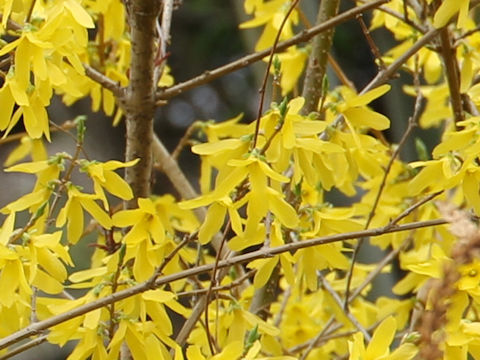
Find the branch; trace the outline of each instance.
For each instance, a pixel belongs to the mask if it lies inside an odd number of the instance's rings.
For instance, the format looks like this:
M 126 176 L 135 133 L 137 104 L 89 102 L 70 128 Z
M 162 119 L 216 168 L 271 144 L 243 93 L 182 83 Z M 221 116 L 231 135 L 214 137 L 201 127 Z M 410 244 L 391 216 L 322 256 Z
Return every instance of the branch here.
M 322 84 L 326 71 L 328 56 L 333 40 L 334 28 L 331 28 L 319 34 L 312 40 L 312 50 L 310 54 L 303 87 L 302 95 L 305 99 L 305 104 L 301 111 L 305 115 L 318 110 L 318 104 L 323 92 L 323 88 Z M 338 11 L 339 0 L 323 0 L 320 4 L 316 22 L 317 25 L 322 24 L 333 18 Z
M 127 7 L 130 27 L 131 47 L 130 81 L 125 94 L 126 136 L 126 162 L 139 158 L 141 160 L 135 165 L 125 169 L 125 179 L 132 189 L 135 197 L 126 203 L 127 208 L 137 207 L 137 197 L 149 197 L 152 165 L 153 118 L 154 114 L 155 102 L 154 96 L 156 88 L 154 81 L 156 24 L 160 8 L 161 0 L 132 0 L 127 3 Z
M 321 273 L 322 272 L 318 272 L 318 276 L 321 282 L 323 287 L 326 291 L 333 299 L 339 308 L 342 309 L 343 307 L 342 300 L 338 294 L 329 283 Z M 349 320 L 364 336 L 368 343 L 371 341 L 371 337 L 367 330 L 363 327 L 360 323 L 350 312 L 346 312 L 345 315 Z
M 450 99 L 453 111 L 455 124 L 456 124 L 464 119 L 462 101 L 460 91 L 460 85 L 459 70 L 455 52 L 455 48 L 452 43 L 452 38 L 448 27 L 443 27 L 440 32 L 441 52 L 445 67 L 445 76 L 446 74 L 450 95 Z
M 431 29 L 424 35 L 413 45 L 387 68 L 379 72 L 371 82 L 362 90 L 360 94 L 363 94 L 374 88 L 375 88 L 381 85 L 391 78 L 403 64 L 405 64 L 408 60 L 411 57 L 415 54 L 436 36 L 440 31 L 440 29 Z
M 262 51 L 251 54 L 211 71 L 207 71 L 196 77 L 171 87 L 162 91 L 157 92 L 156 101 L 169 99 L 195 87 L 202 85 L 222 76 L 247 66 L 262 59 L 270 54 L 272 47 Z M 289 47 L 309 40 L 316 35 L 322 32 L 332 28 L 344 22 L 354 18 L 359 14 L 368 10 L 373 9 L 389 1 L 387 0 L 376 0 L 348 10 L 323 23 L 304 31 L 288 40 L 279 43 L 275 48 L 275 52 L 281 52 L 285 50 Z
M 100 299 L 91 302 L 73 309 L 69 311 L 30 325 L 0 340 L 0 350 L 20 341 L 30 336 L 36 335 L 51 327 L 87 313 L 154 288 L 179 280 L 208 272 L 213 270 L 215 264 L 205 264 L 176 273 L 160 277 L 153 284 L 148 280 L 124 290 L 115 293 Z M 448 222 L 442 218 L 397 225 L 388 224 L 382 227 L 371 229 L 327 236 L 287 244 L 273 248 L 262 249 L 248 253 L 239 255 L 218 262 L 217 268 L 227 268 L 231 266 L 248 262 L 256 259 L 267 258 L 287 252 L 293 252 L 302 249 L 325 244 L 362 237 L 373 236 L 379 236 L 384 234 L 442 225 Z
M 167 46 L 170 42 L 170 31 L 172 15 L 174 8 L 174 0 L 164 0 L 163 3 L 162 15 L 161 26 L 157 26 L 157 31 L 160 38 L 160 43 L 158 49 L 158 55 L 156 60 L 155 58 L 155 64 L 156 66 L 154 74 L 154 83 L 157 84 L 162 75 L 166 65 L 167 50 Z
M 42 335 L 28 342 L 17 347 L 11 351 L 4 355 L 0 357 L 0 360 L 5 360 L 30 349 L 39 345 L 47 341 L 47 335 Z
M 85 70 L 85 74 L 92 80 L 96 82 L 105 88 L 111 91 L 117 99 L 119 101 L 121 101 L 124 95 L 125 90 L 121 87 L 119 83 L 113 80 L 99 71 L 87 64 L 82 64 Z

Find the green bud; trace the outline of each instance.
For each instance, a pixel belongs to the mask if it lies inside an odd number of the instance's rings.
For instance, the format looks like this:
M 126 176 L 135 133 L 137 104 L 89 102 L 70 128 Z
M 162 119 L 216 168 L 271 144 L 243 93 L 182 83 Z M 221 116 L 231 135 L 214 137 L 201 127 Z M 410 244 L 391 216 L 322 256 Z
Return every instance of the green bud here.
M 252 330 L 248 332 L 245 343 L 245 351 L 248 351 L 253 345 L 260 337 L 260 335 L 258 331 L 258 323 Z
M 281 69 L 281 62 L 278 56 L 279 55 L 275 55 L 273 59 L 273 66 L 275 75 L 281 74 L 280 73 Z
M 429 159 L 429 157 L 426 145 L 425 144 L 422 139 L 421 139 L 417 137 L 415 139 L 415 146 L 418 158 L 421 161 L 425 161 Z
M 75 125 L 76 123 L 77 129 L 77 139 L 78 143 L 82 144 L 83 143 L 86 130 L 86 126 L 85 124 L 86 120 L 86 116 L 84 115 L 79 115 L 81 116 L 77 116 L 74 120 Z
M 322 94 L 324 97 L 327 93 L 329 89 L 329 81 L 327 75 L 324 75 L 322 82 Z

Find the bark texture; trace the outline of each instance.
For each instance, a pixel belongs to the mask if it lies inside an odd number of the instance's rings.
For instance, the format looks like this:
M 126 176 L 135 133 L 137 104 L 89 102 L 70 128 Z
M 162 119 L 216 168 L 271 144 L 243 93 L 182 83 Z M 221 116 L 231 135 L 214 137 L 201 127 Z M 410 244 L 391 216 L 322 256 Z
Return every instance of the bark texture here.
M 156 22 L 161 6 L 161 0 L 129 0 L 127 4 L 132 46 L 131 51 L 130 81 L 125 96 L 126 134 L 126 162 L 137 158 L 141 159 L 135 166 L 126 168 L 125 178 L 132 188 L 135 197 L 127 203 L 128 208 L 136 207 L 138 197 L 146 197 L 150 195 L 150 188 L 152 165 L 153 120 L 155 105 L 155 96 L 156 85 L 154 81 L 154 74 L 156 50 Z
M 305 99 L 305 104 L 302 110 L 305 115 L 317 110 L 319 100 L 322 94 L 322 86 L 323 80 L 326 70 L 328 55 L 332 44 L 334 29 L 332 28 L 317 35 L 312 42 L 312 50 L 310 55 L 305 77 L 302 95 Z M 316 25 L 321 24 L 334 17 L 338 11 L 339 0 L 322 0 L 320 4 L 319 11 L 317 16 Z

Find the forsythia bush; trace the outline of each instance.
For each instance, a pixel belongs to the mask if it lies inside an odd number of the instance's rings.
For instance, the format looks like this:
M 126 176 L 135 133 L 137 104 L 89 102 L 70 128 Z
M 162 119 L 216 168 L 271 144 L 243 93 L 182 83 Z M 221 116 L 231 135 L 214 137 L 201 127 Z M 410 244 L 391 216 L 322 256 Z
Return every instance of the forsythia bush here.
M 261 28 L 255 54 L 176 86 L 166 64 L 170 22 L 176 5 L 166 0 L 57 0 L 0 0 L 1 23 L 0 74 L 2 78 L 0 125 L 4 140 L 19 142 L 5 162 L 5 171 L 31 174 L 37 178 L 32 191 L 2 207 L 3 221 L 0 232 L 0 355 L 3 360 L 45 341 L 62 346 L 71 341 L 75 346 L 68 359 L 351 359 L 480 359 L 480 231 L 476 225 L 480 211 L 480 82 L 480 35 L 475 20 L 477 0 L 359 0 L 345 13 L 337 14 L 338 0 L 322 0 L 322 5 L 332 3 L 333 13 L 319 15 L 318 25 L 307 24 L 300 0 L 244 0 L 244 8 L 250 19 L 239 28 Z M 265 74 L 274 80 L 262 87 L 258 118 L 195 123 L 187 135 L 196 140 L 191 150 L 200 159 L 199 195 L 190 189 L 173 157 L 155 140 L 148 151 L 177 187 L 178 194 L 139 194 L 137 178 L 123 178 L 116 172 L 151 166 L 142 156 L 127 157 L 126 162 L 90 160 L 83 150 L 87 119 L 80 116 L 61 125 L 50 124 L 47 110 L 55 93 L 68 105 L 90 96 L 93 110 L 103 109 L 115 125 L 125 118 L 144 121 L 130 101 L 142 90 L 130 84 L 141 56 L 152 64 L 153 91 L 143 100 L 160 106 L 176 94 L 261 59 L 268 65 Z M 357 90 L 330 57 L 337 79 L 329 78 L 319 70 L 316 47 L 304 43 L 330 32 L 339 24 L 367 11 L 373 14 L 364 35 L 369 39 L 380 72 L 363 90 Z M 399 144 L 390 144 L 381 133 L 390 127 L 390 119 L 368 106 L 390 90 L 389 80 L 400 71 L 412 81 L 404 86 L 405 95 L 415 98 L 407 128 Z M 403 161 L 398 154 L 415 126 L 443 128 L 442 138 L 430 155 L 413 162 Z M 51 130 L 76 128 L 76 153 L 48 154 L 44 141 L 51 141 Z M 372 280 L 381 273 L 391 273 L 393 262 L 403 271 L 392 290 L 395 296 L 371 298 Z M 88 270 L 77 270 L 69 252 L 88 235 L 95 248 Z M 380 27 L 391 31 L 397 44 L 381 56 L 369 34 Z M 356 257 L 365 239 L 386 252 L 375 264 L 361 264 Z M 154 17 L 151 43 L 138 52 L 133 46 L 143 46 L 135 17 Z M 334 188 L 351 199 L 348 207 L 327 203 L 325 195 Z M 90 192 L 71 181 L 74 172 L 83 173 L 92 182 Z M 311 75 L 321 78 L 318 86 L 301 88 Z M 22 137 L 11 133 L 20 120 L 26 128 Z M 314 93 L 318 94 L 313 109 L 305 101 Z M 327 54 L 330 43 L 320 44 L 320 53 Z M 265 99 L 266 86 L 271 87 L 271 99 Z M 127 148 L 136 139 L 127 133 Z M 155 136 L 151 125 L 147 138 Z

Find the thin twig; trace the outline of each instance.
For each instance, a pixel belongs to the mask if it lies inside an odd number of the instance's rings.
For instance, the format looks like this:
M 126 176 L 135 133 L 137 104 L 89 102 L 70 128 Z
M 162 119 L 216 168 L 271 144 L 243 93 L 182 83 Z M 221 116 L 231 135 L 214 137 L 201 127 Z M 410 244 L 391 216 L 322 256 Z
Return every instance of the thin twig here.
M 378 64 L 381 69 L 385 69 L 385 67 L 386 67 L 379 50 L 372 37 L 368 28 L 365 23 L 363 19 L 363 14 L 358 14 L 357 19 L 361 27 L 363 33 L 372 53 L 375 58 L 376 62 L 378 61 Z
M 474 34 L 479 31 L 480 31 L 480 26 L 476 26 L 474 29 L 467 31 L 454 39 L 453 47 L 456 48 L 460 45 L 462 40 Z
M 198 128 L 200 124 L 198 123 L 200 122 L 195 121 L 189 126 L 172 153 L 171 156 L 174 160 L 177 160 L 181 152 L 188 143 L 190 139 L 193 134 Z
M 353 330 L 341 333 L 334 334 L 334 332 L 342 328 L 345 325 L 337 323 L 330 330 L 330 328 L 326 331 L 322 330 L 315 338 L 311 339 L 304 343 L 295 346 L 287 350 L 287 354 L 294 354 L 303 351 L 305 348 L 307 353 L 308 353 L 320 344 L 332 339 L 340 338 L 349 336 L 357 332 L 357 330 Z M 328 320 L 333 323 L 333 317 Z
M 159 26 L 158 33 L 160 39 L 159 50 L 159 57 L 156 61 L 156 66 L 154 74 L 154 83 L 157 84 L 161 77 L 164 71 L 166 64 L 165 60 L 167 56 L 167 46 L 170 42 L 170 32 L 172 15 L 174 8 L 173 4 L 174 0 L 164 0 L 163 2 L 161 26 Z
M 287 290 L 283 292 L 283 298 L 279 308 L 278 312 L 277 312 L 273 322 L 276 327 L 277 327 L 281 324 L 282 318 L 292 292 L 292 289 L 290 285 Z
M 304 353 L 302 353 L 300 360 L 305 360 L 309 354 L 320 342 L 321 341 L 326 341 L 324 340 L 327 335 L 328 334 L 333 332 L 343 327 L 343 324 L 336 324 L 333 329 L 329 328 L 334 324 L 335 318 L 332 316 L 319 333 L 313 339 L 308 342 L 308 346 L 306 346 L 306 349 Z
M 209 304 L 212 292 L 212 289 L 216 286 L 218 265 L 221 258 L 221 254 L 227 240 L 227 235 L 230 230 L 231 224 L 230 220 L 229 220 L 223 232 L 222 239 L 221 243 L 216 255 L 213 269 L 210 282 L 206 296 L 206 305 L 204 310 L 205 318 L 205 329 L 211 354 L 212 356 L 215 355 L 215 351 L 213 342 L 209 327 Z
M 157 165 L 160 166 L 182 198 L 189 199 L 197 197 L 198 195 L 175 160 L 172 157 L 158 137 L 154 133 L 153 150 L 153 154 Z M 185 343 L 191 331 L 200 317 L 206 304 L 206 299 L 204 295 L 196 303 L 189 317 L 186 321 L 177 335 L 176 342 L 181 345 Z M 203 222 L 206 216 L 206 211 L 205 207 L 195 208 L 194 212 L 199 221 Z M 216 233 L 211 242 L 212 247 L 218 252 L 221 244 L 221 234 Z M 221 254 L 222 258 L 232 257 L 234 253 L 222 248 Z M 244 276 L 244 270 L 239 265 L 236 269 L 240 276 Z M 226 273 L 222 271 L 221 275 L 224 276 Z M 244 283 L 240 287 L 246 287 Z
M 74 122 L 70 120 L 66 121 L 60 125 L 58 125 L 52 122 L 50 122 L 50 127 L 49 131 L 51 132 L 58 131 L 66 131 L 68 134 L 68 131 L 76 126 Z M 11 142 L 17 141 L 24 137 L 28 135 L 27 132 L 18 132 L 20 133 L 11 134 L 4 138 L 0 138 L 0 146 Z
M 322 274 L 320 270 L 318 276 L 324 289 L 328 292 L 335 302 L 342 310 L 343 304 L 341 299 L 337 292 L 333 288 Z M 364 336 L 367 341 L 370 342 L 371 338 L 370 334 L 368 332 L 350 312 L 346 312 L 345 315 L 350 321 Z
M 382 5 L 377 8 L 377 10 L 381 11 L 401 21 L 410 26 L 419 32 L 423 34 L 427 32 L 428 31 L 428 27 L 422 24 L 418 23 L 416 23 L 411 20 L 406 16 L 405 16 L 401 13 L 391 9 L 391 8 Z M 365 3 L 369 3 L 366 1 L 361 1 L 361 2 Z
M 266 90 L 267 82 L 269 77 L 271 65 L 273 61 L 273 59 L 281 34 L 286 23 L 290 15 L 298 4 L 299 0 L 294 0 L 290 6 L 284 17 L 280 26 L 276 34 L 274 42 L 271 48 L 267 65 L 264 76 L 262 85 L 259 91 L 260 97 L 256 120 L 255 129 L 252 145 L 253 150 L 256 146 L 260 128 L 260 120 L 263 113 L 263 108 Z
M 389 223 L 393 226 L 396 226 L 400 220 L 401 220 L 409 215 L 415 210 L 422 205 L 428 202 L 436 197 L 442 193 L 443 193 L 443 190 L 436 192 L 429 195 L 417 202 L 412 205 L 406 209 Z
M 13 349 L 4 355 L 0 357 L 0 360 L 4 360 L 9 359 L 14 356 L 26 351 L 43 343 L 47 341 L 47 335 L 40 335 L 40 336 L 32 340 Z
M 369 91 L 383 84 L 391 78 L 403 64 L 405 64 L 411 56 L 415 55 L 418 51 L 435 37 L 438 33 L 440 29 L 432 29 L 422 37 L 395 61 L 388 67 L 384 70 L 380 71 L 370 83 L 365 86 L 360 93 L 360 95 L 364 94 Z M 343 116 L 339 115 L 333 122 L 332 127 L 336 128 L 340 126 L 343 122 Z M 328 140 L 329 134 L 326 130 L 319 135 L 321 140 Z
M 376 267 L 373 271 L 369 272 L 361 284 L 352 292 L 348 298 L 349 303 L 351 303 L 381 272 L 385 266 L 392 262 L 398 255 L 400 251 L 404 250 L 411 240 L 411 236 L 407 237 L 399 247 L 390 251 L 385 257 L 378 262 Z
M 341 67 L 335 59 L 330 53 L 327 54 L 328 57 L 328 61 L 330 65 L 337 77 L 343 85 L 347 86 L 347 87 L 356 91 L 356 87 L 354 83 L 348 78 Z
M 438 29 L 431 29 L 406 51 L 401 55 L 387 68 L 383 71 L 380 71 L 370 83 L 362 90 L 360 94 L 363 94 L 374 88 L 378 87 L 384 83 L 394 75 L 400 67 L 406 63 L 410 57 L 411 57 L 415 54 L 434 38 L 438 34 L 440 30 Z
M 246 273 L 242 276 L 234 280 L 227 285 L 215 286 L 212 288 L 212 292 L 218 292 L 230 290 L 241 285 L 248 279 L 252 277 L 256 274 L 257 270 L 253 269 Z M 176 297 L 183 297 L 201 295 L 205 294 L 210 290 L 207 288 L 198 289 L 176 293 Z
M 126 91 L 121 87 L 119 83 L 113 80 L 107 76 L 103 74 L 94 68 L 87 64 L 82 64 L 85 70 L 85 74 L 92 80 L 96 82 L 106 89 L 110 90 L 114 95 L 120 103 Z

